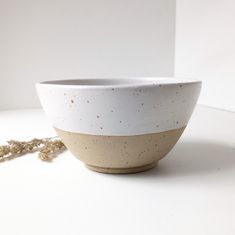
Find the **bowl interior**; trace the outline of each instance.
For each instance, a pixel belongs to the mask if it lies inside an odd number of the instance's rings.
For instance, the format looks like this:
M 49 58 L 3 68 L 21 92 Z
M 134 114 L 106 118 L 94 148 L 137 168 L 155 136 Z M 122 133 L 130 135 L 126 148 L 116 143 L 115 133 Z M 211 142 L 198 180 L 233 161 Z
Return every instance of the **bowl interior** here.
M 196 83 L 201 81 L 194 79 L 182 79 L 170 77 L 137 77 L 135 78 L 86 78 L 70 80 L 64 80 L 48 81 L 42 82 L 39 84 L 58 85 L 74 86 L 78 86 L 85 87 L 83 86 L 94 87 L 107 87 L 111 86 L 120 87 L 125 87 L 143 85 L 155 85 L 160 84 L 158 85 L 171 84 L 179 84 Z

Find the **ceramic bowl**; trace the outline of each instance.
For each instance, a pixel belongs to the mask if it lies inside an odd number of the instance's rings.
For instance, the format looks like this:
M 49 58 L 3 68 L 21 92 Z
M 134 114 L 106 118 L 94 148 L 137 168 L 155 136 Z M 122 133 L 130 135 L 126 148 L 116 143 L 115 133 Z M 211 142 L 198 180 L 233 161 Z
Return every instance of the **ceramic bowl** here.
M 95 79 L 84 79 L 52 81 L 41 82 L 36 85 L 41 104 L 59 136 L 72 154 L 85 163 L 88 168 L 99 172 L 108 173 L 131 173 L 143 171 L 151 168 L 171 150 L 178 140 L 183 132 L 190 118 L 198 98 L 201 87 L 201 82 L 196 80 L 184 80 L 173 78 L 152 78 Z

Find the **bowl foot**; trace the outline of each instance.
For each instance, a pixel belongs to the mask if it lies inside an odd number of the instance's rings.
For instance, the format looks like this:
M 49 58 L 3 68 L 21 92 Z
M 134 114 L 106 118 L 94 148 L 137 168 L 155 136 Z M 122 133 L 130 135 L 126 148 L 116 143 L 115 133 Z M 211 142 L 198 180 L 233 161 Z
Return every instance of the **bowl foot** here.
M 98 172 L 102 173 L 115 174 L 128 174 L 141 172 L 146 171 L 153 168 L 157 165 L 157 162 L 153 162 L 153 163 L 142 166 L 129 168 L 111 168 L 99 167 L 86 164 L 85 164 L 88 169 Z

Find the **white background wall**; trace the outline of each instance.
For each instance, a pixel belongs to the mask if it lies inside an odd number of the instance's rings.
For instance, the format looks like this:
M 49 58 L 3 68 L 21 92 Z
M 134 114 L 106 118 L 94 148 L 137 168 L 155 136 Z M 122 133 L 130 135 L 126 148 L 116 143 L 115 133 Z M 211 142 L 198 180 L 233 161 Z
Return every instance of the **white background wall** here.
M 75 1 L 69 0 L 0 0 L 0 109 L 5 109 L 35 107 L 39 105 L 34 86 L 35 82 L 45 80 L 86 77 L 151 76 L 172 76 L 174 67 L 175 4 L 175 0 L 79 0 Z
M 45 80 L 84 77 L 153 76 L 172 76 L 174 69 L 174 48 L 175 52 L 175 75 L 183 77 L 194 77 L 203 80 L 203 89 L 199 102 L 202 104 L 235 111 L 235 0 L 178 0 L 175 8 L 175 0 L 100 0 L 94 1 L 86 0 L 43 0 L 39 1 L 33 0 L 0 0 L 0 109 L 37 107 L 39 105 L 34 86 L 35 82 Z M 176 12 L 176 42 L 174 37 L 175 29 L 175 10 Z
M 176 9 L 176 46 L 175 69 L 175 76 L 188 76 L 198 78 L 203 81 L 203 88 L 199 102 L 203 104 L 229 110 L 235 111 L 235 0 L 177 0 Z

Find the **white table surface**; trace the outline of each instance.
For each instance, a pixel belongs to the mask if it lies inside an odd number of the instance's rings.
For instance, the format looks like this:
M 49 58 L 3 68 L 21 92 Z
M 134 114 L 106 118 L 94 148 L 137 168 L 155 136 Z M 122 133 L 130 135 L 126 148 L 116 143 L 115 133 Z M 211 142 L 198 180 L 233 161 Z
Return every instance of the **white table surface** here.
M 83 164 L 67 151 L 57 157 L 50 163 L 40 161 L 35 153 L 26 156 L 0 163 L 0 235 L 7 235 L 48 235 L 103 234 L 121 235 L 126 234 L 139 234 L 150 235 L 155 234 L 166 235 L 170 234 L 189 235 L 235 235 L 235 113 L 227 112 L 201 106 L 197 106 L 189 125 L 177 145 L 159 164 L 157 168 L 143 173 L 128 175 L 110 175 L 93 172 L 85 168 Z M 56 135 L 41 109 L 32 110 L 4 111 L 0 112 L 0 141 L 2 145 L 8 139 L 28 140 L 34 137 L 47 137 Z

